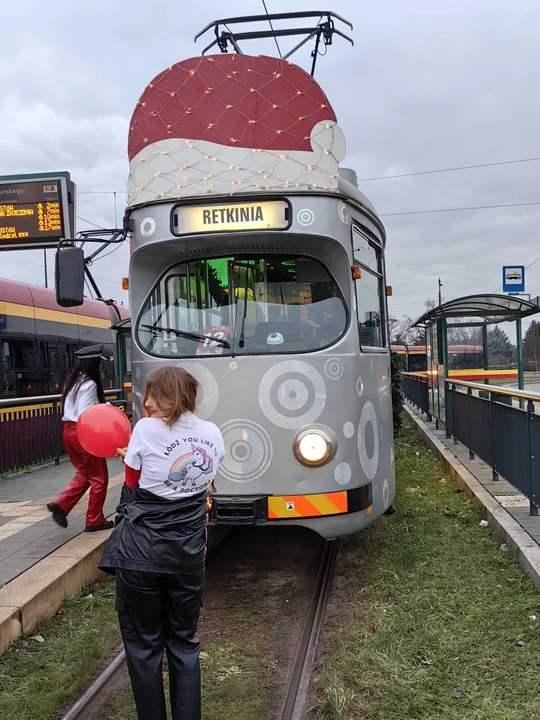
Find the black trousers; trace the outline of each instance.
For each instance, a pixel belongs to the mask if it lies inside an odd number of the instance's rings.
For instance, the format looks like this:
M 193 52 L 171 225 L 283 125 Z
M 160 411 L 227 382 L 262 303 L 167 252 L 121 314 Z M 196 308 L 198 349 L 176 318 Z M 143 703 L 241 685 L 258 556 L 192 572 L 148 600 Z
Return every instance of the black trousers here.
M 117 597 L 116 605 L 139 720 L 163 720 L 167 718 L 163 684 L 162 668 L 163 654 L 166 649 L 169 669 L 170 695 L 173 720 L 201 720 L 201 700 L 199 656 L 200 646 L 197 627 L 202 598 L 204 571 L 191 574 L 162 574 L 118 569 L 116 573 Z

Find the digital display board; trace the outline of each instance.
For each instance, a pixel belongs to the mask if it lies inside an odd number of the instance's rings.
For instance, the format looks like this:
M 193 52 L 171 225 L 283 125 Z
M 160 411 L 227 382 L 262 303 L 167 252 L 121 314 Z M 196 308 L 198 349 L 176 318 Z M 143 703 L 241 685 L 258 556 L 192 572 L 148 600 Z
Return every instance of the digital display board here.
M 56 247 L 60 239 L 72 237 L 72 215 L 69 205 L 73 206 L 74 185 L 65 177 L 44 177 L 29 176 L 27 179 L 23 176 L 8 179 L 0 178 L 0 250 L 11 249 Z

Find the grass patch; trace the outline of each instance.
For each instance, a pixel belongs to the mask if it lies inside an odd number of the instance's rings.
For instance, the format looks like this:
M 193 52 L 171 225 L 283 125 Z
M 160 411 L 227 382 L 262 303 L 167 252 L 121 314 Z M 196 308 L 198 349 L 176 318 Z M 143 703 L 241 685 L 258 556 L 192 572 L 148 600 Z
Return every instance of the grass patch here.
M 263 677 L 259 674 L 266 671 L 263 662 L 261 667 L 261 653 L 266 653 L 247 639 L 247 646 L 228 642 L 205 644 L 201 654 L 202 686 L 202 715 L 205 720 L 221 720 L 225 717 L 230 717 L 236 720 L 257 720 L 264 716 L 264 691 L 262 687 Z M 113 698 L 96 720 L 137 720 L 131 689 L 127 689 Z M 168 712 L 170 718 L 170 708 L 168 696 L 168 673 L 165 671 L 165 686 Z
M 408 418 L 396 445 L 398 491 L 396 516 L 380 518 L 366 533 L 343 540 L 335 590 L 328 617 L 323 668 L 319 677 L 320 697 L 319 717 L 332 720 L 540 720 L 538 669 L 540 662 L 540 624 L 530 617 L 540 616 L 540 596 L 510 553 L 500 551 L 501 541 L 480 525 L 480 510 L 460 491 L 438 461 L 417 436 Z
M 119 633 L 114 605 L 115 592 L 113 579 L 106 577 L 64 602 L 57 614 L 51 618 L 43 621 L 33 632 L 9 648 L 0 660 L 0 719 L 5 720 L 47 720 L 55 716 L 63 705 L 75 699 L 107 662 L 119 641 Z

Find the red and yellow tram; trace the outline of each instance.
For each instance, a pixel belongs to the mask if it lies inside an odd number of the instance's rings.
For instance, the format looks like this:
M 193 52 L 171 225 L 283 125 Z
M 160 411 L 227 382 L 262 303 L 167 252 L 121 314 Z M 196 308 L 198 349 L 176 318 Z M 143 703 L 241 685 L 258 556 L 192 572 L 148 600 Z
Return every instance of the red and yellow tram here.
M 114 304 L 107 304 L 101 301 L 86 299 L 81 307 L 63 308 L 57 304 L 54 291 L 0 278 L 0 398 L 16 398 L 60 393 L 67 373 L 74 361 L 74 352 L 82 346 L 101 343 L 104 348 L 103 378 L 105 390 L 115 387 L 117 374 L 115 363 L 116 336 L 112 326 L 130 316 L 127 308 Z
M 448 376 L 457 380 L 470 381 L 501 380 L 517 382 L 518 376 L 518 368 L 484 368 L 484 351 L 482 346 L 474 345 L 449 345 L 448 350 Z M 392 345 L 392 351 L 402 357 L 403 369 L 412 373 L 425 374 L 427 370 L 427 351 L 426 346 L 420 345 L 413 346 L 399 345 Z

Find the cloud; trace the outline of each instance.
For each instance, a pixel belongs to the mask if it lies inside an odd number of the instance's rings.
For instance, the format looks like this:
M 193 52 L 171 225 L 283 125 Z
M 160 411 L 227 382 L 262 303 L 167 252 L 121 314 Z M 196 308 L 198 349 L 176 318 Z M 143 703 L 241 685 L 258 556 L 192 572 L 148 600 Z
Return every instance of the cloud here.
M 520 158 L 539 155 L 538 130 L 540 122 L 540 66 L 537 61 L 540 26 L 536 0 L 511 4 L 497 0 L 458 0 L 454 3 L 385 0 L 368 6 L 352 0 L 334 0 L 333 10 L 354 22 L 354 49 L 338 38 L 318 62 L 317 79 L 329 97 L 348 142 L 345 165 L 356 168 L 359 178 Z M 141 0 L 95 0 L 91 4 L 59 0 L 52 5 L 30 0 L 3 8 L 3 24 L 7 28 L 0 51 L 0 67 L 4 81 L 0 105 L 0 174 L 69 169 L 78 187 L 78 215 L 97 224 L 110 227 L 123 213 L 128 168 L 126 150 L 128 123 L 135 104 L 149 81 L 168 65 L 199 53 L 211 34 L 194 46 L 192 36 L 222 11 L 217 4 L 182 5 L 157 0 L 151 8 Z M 361 188 L 382 215 L 387 231 L 387 279 L 395 290 L 389 306 L 394 315 L 422 313 L 425 296 L 436 297 L 439 275 L 447 298 L 474 291 L 494 291 L 500 284 L 502 263 L 531 263 L 539 253 L 537 237 L 540 207 L 397 216 L 385 214 L 415 210 L 539 201 L 540 162 L 361 183 Z M 43 282 L 41 252 L 18 252 L 1 255 L 0 275 Z M 94 265 L 94 273 L 102 278 L 104 293 L 126 299 L 120 288 L 120 278 L 127 273 L 128 251 L 125 247 Z M 540 261 L 527 273 L 527 290 L 540 292 Z M 276 55 L 274 43 L 245 44 L 247 51 Z M 231 0 L 226 7 L 230 16 L 246 13 L 245 2 Z M 310 49 L 306 47 L 293 60 L 309 69 Z M 271 12 L 290 10 L 286 0 L 270 0 Z M 311 1 L 297 0 L 296 10 L 311 9 Z M 282 49 L 294 46 L 295 40 L 281 39 Z

